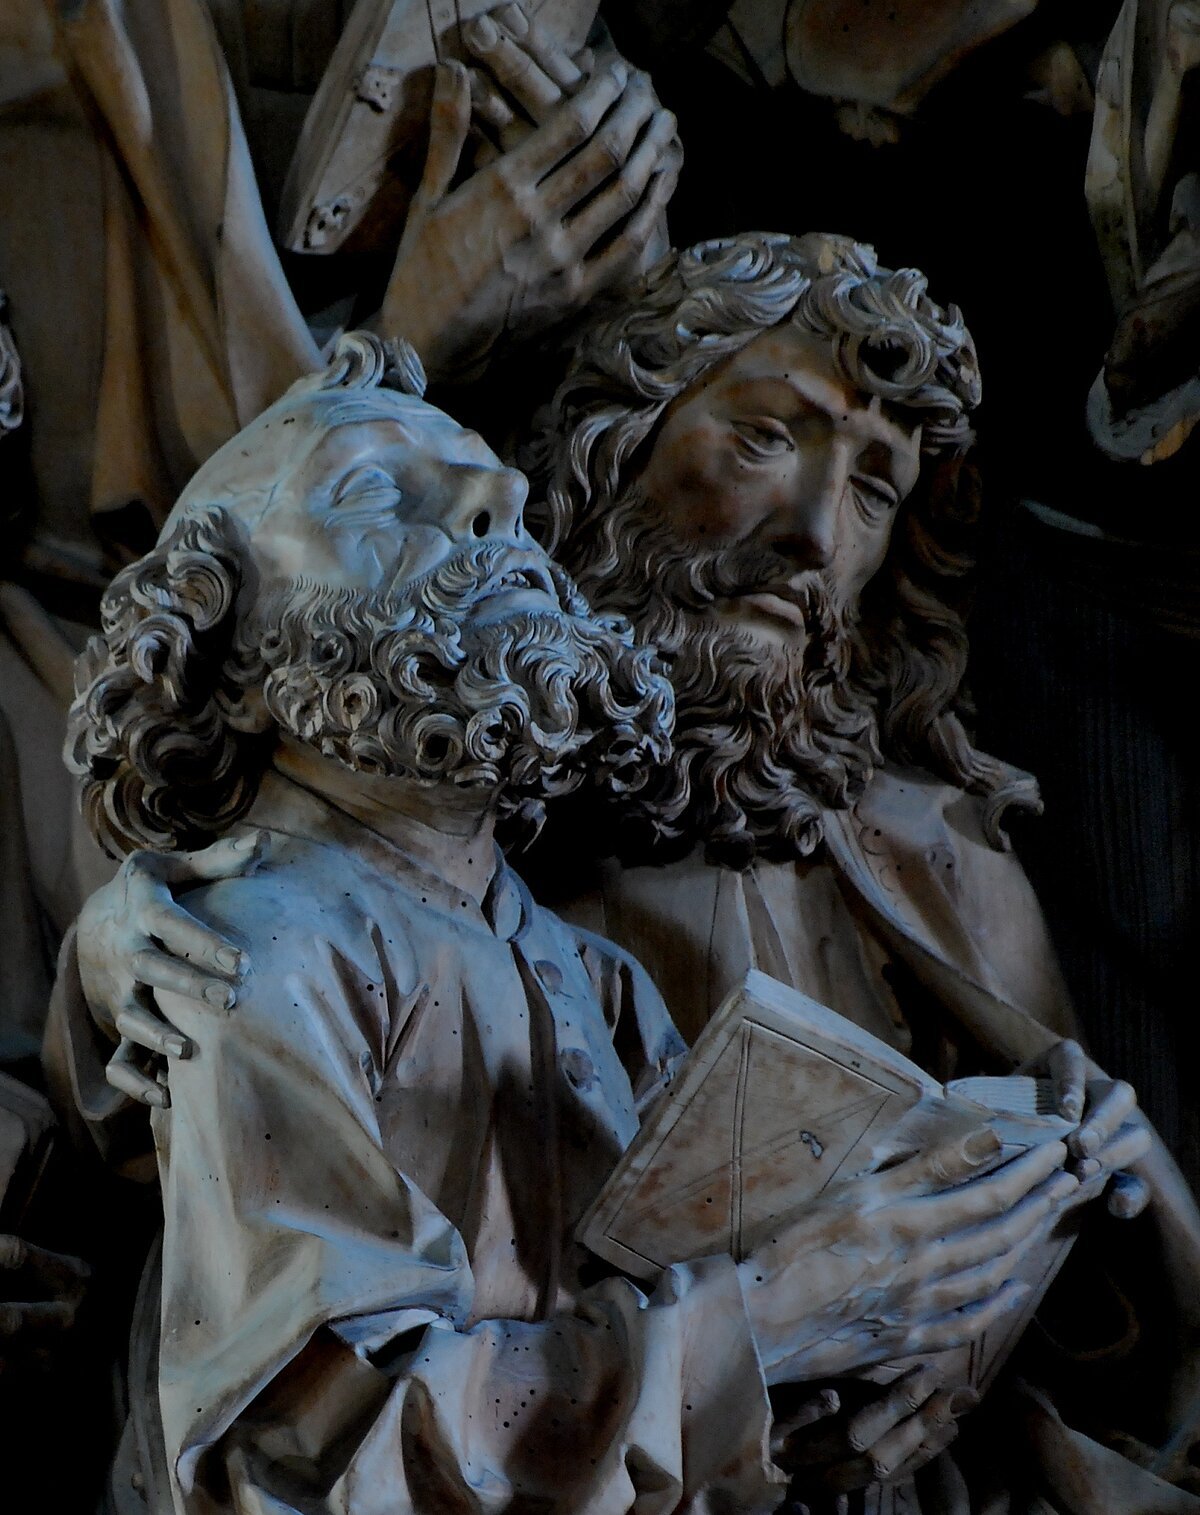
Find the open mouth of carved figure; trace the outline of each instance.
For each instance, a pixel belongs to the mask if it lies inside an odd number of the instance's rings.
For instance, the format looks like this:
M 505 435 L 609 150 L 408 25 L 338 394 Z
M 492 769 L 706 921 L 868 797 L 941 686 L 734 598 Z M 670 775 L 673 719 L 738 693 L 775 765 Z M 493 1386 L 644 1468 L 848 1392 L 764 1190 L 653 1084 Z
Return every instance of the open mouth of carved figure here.
M 768 591 L 757 591 L 735 597 L 731 604 L 737 607 L 736 613 L 743 615 L 748 612 L 804 630 L 808 623 L 807 608 L 805 603 L 776 592 Z
M 537 564 L 529 564 L 517 567 L 511 567 L 494 576 L 480 593 L 475 605 L 474 615 L 476 619 L 491 619 L 498 616 L 506 616 L 524 610 L 558 610 L 562 607 L 551 576 L 544 566 Z

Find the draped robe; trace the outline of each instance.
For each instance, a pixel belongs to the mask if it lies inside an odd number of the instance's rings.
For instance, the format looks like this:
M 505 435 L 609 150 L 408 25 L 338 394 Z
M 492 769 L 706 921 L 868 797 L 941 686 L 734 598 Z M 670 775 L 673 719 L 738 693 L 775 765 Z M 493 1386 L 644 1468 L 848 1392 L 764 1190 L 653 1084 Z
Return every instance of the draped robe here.
M 814 859 L 798 864 L 756 864 L 744 874 L 706 864 L 698 854 L 670 865 L 623 868 L 613 861 L 538 880 L 539 894 L 577 928 L 610 937 L 643 964 L 679 1029 L 691 1040 L 748 967 L 757 967 L 823 1001 L 944 1078 L 977 1071 L 1010 1071 L 1074 1030 L 1074 1019 L 1035 896 L 1015 855 L 991 848 L 984 838 L 978 801 L 921 773 L 885 769 L 852 811 L 826 813 L 826 848 Z M 1061 1345 L 1039 1322 L 1030 1332 L 1043 1351 L 1024 1352 L 966 1422 L 959 1445 L 913 1480 L 853 1495 L 851 1515 L 1193 1515 L 1200 1500 L 1179 1486 L 1200 1421 L 1200 1216 L 1190 1189 L 1158 1143 L 1143 1168 L 1155 1191 L 1151 1207 L 1137 1222 L 1113 1222 L 1098 1208 L 1056 1293 L 1081 1298 L 1090 1312 L 1076 1340 Z M 47 1048 L 61 1098 L 113 1162 L 135 1172 L 144 1128 L 142 1112 L 105 1084 L 103 1069 L 112 1047 L 90 1020 L 69 940 L 63 954 Z M 198 1043 L 211 1035 L 212 1013 L 174 1003 Z
M 197 1042 L 196 1054 L 172 1070 L 172 1107 L 153 1116 L 164 1213 L 160 1300 L 144 1289 L 133 1350 L 133 1433 L 124 1447 L 151 1510 L 200 1515 L 222 1510 L 363 1515 L 514 1509 L 582 1512 L 770 1511 L 780 1499 L 780 1476 L 765 1452 L 770 1409 L 734 1266 L 727 1257 L 669 1269 L 651 1295 L 598 1266 L 572 1239 L 573 1226 L 638 1128 L 638 1112 L 666 1083 L 684 1047 L 649 980 L 627 954 L 539 909 L 502 860 L 483 902 L 453 887 L 383 838 L 294 783 L 272 776 L 250 819 L 269 833 L 265 857 L 250 876 L 194 890 L 187 907 L 251 952 L 254 964 L 228 1017 L 165 995 L 164 1007 Z

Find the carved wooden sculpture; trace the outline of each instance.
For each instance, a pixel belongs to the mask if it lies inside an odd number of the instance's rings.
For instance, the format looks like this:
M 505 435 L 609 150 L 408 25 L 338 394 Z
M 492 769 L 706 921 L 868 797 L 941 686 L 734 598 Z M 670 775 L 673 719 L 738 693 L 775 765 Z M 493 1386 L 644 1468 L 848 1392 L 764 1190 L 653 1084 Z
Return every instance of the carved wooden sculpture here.
M 677 698 L 677 751 L 671 766 L 607 815 L 603 843 L 622 821 L 634 844 L 661 842 L 683 859 L 583 873 L 578 831 L 556 875 L 543 880 L 565 910 L 643 954 L 685 1031 L 694 1031 L 748 967 L 757 966 L 811 994 L 944 1075 L 955 1063 L 1003 1071 L 1026 1059 L 1058 1061 L 1064 1112 L 1085 1123 L 1071 1142 L 1080 1178 L 1130 1162 L 1146 1140 L 1127 1120 L 1132 1092 L 1094 1079 L 1086 1113 L 1079 1053 L 1051 1050 L 1071 1018 L 1032 897 L 998 827 L 1004 800 L 1036 795 L 1031 781 L 972 747 L 954 707 L 966 647 L 958 616 L 971 515 L 957 489 L 977 382 L 970 343 L 958 317 L 929 303 L 918 275 L 877 270 L 869 251 L 837 239 L 748 237 L 677 254 L 658 271 L 641 300 L 594 330 L 578 349 L 544 449 L 551 531 L 598 601 L 623 610 L 667 651 Z M 175 1057 L 185 1050 L 138 1008 L 133 977 L 199 995 L 208 975 L 165 956 L 153 938 L 214 960 L 220 941 L 197 942 L 145 870 L 133 869 L 125 886 L 147 903 L 113 931 L 110 902 L 89 907 L 83 948 L 95 999 L 107 998 L 127 1039 Z M 816 1441 L 819 1484 L 899 1477 L 912 1500 L 911 1474 L 954 1434 L 932 1370 L 920 1379 L 916 1414 L 904 1390 L 874 1401 Z M 1168 1163 L 1159 1159 L 1160 1224 L 1184 1256 L 1194 1256 L 1195 1216 Z M 1070 1489 L 1077 1435 L 1049 1413 L 1037 1426 L 1045 1480 Z M 1129 1174 L 1114 1182 L 1109 1207 L 1130 1215 L 1146 1203 L 1145 1182 Z M 109 1074 L 120 1088 L 162 1101 L 128 1058 Z M 1190 1351 L 1190 1303 L 1180 1299 L 1180 1342 Z M 210 990 L 223 999 L 238 992 L 227 969 Z M 1121 1464 L 1120 1494 L 1144 1475 Z M 851 1448 L 870 1430 L 871 1456 Z
M 1200 320 L 1200 165 L 1196 152 L 1197 114 L 1195 86 L 1200 59 L 1200 10 L 1193 4 L 1129 0 L 1122 7 L 1100 64 L 1086 190 L 1118 320 L 1104 366 L 1089 397 L 1089 423 L 1097 444 L 1113 458 L 1153 463 L 1177 454 L 1200 420 L 1200 380 L 1194 355 Z
M 15 0 L 0 69 L 0 137 L 6 152 L 0 186 L 0 262 L 35 419 L 30 434 L 43 551 L 63 557 L 58 571 L 115 568 L 97 549 L 111 532 L 130 546 L 130 506 L 159 526 L 193 470 L 298 377 L 320 366 L 322 346 L 340 329 L 377 318 L 383 335 L 396 335 L 395 311 L 434 378 L 452 378 L 573 313 L 586 296 L 635 275 L 647 252 L 662 251 L 661 222 L 680 166 L 673 119 L 657 105 L 647 77 L 613 53 L 579 55 L 575 38 L 545 34 L 511 5 L 496 20 L 459 27 L 454 59 L 424 71 L 423 114 L 406 120 L 408 156 L 417 160 L 415 205 L 374 225 L 365 250 L 380 261 L 373 272 L 326 252 L 288 259 L 274 236 L 277 203 L 295 151 L 308 162 L 319 149 L 322 112 L 298 145 L 300 118 L 315 95 L 353 103 L 359 82 L 330 63 L 347 5 L 313 4 L 292 24 L 288 5 L 186 0 L 134 9 L 106 0 L 71 5 Z M 471 146 L 490 131 L 485 117 L 472 118 L 472 96 L 511 127 L 492 162 L 477 160 Z M 421 0 L 396 0 L 391 9 L 430 23 Z M 75 367 L 60 350 L 63 325 L 74 330 Z M 29 210 L 28 184 L 39 183 L 38 205 Z
M 162 990 L 176 1043 L 169 1102 L 153 1115 L 163 1193 L 162 1305 L 145 1291 L 130 1362 L 159 1366 L 132 1389 L 139 1482 L 153 1510 L 207 1511 L 267 1500 L 277 1509 L 441 1511 L 485 1486 L 496 1499 L 563 1510 L 773 1509 L 781 1495 L 791 1422 L 773 1411 L 764 1389 L 968 1341 L 1019 1302 L 1005 1279 L 1079 1186 L 1053 1139 L 991 1173 L 1001 1140 L 985 1125 L 787 1216 L 736 1266 L 727 1255 L 667 1269 L 650 1296 L 617 1275 L 594 1284 L 571 1231 L 638 1126 L 638 1110 L 670 1078 L 683 1046 L 645 973 L 619 949 L 540 910 L 492 844 L 498 814 L 536 821 L 546 800 L 590 782 L 635 793 L 667 748 L 670 688 L 620 618 L 596 618 L 521 526 L 524 479 L 438 410 L 380 386 L 389 365 L 380 343 L 345 338 L 328 374 L 301 383 L 196 475 L 155 552 L 120 575 L 105 601 L 105 630 L 82 663 L 71 750 L 93 826 L 112 843 L 178 847 L 250 821 L 254 867 L 232 879 L 224 855 L 188 907 L 247 957 L 232 1016 Z

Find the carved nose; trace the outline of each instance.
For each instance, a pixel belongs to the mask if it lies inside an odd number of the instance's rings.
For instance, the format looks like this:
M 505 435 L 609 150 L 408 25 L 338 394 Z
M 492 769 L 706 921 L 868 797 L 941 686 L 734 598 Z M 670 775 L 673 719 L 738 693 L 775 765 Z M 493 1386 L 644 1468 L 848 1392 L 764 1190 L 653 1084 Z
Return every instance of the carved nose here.
M 772 522 L 769 534 L 769 545 L 773 552 L 801 570 L 820 570 L 828 567 L 833 560 L 836 544 L 837 500 L 832 491 L 823 491 L 815 498 L 810 497 L 791 504 L 790 508 L 779 512 Z
M 832 523 L 818 522 L 788 530 L 774 536 L 770 544 L 774 552 L 802 570 L 819 570 L 827 568 L 833 560 L 835 547 Z
M 829 567 L 835 555 L 838 519 L 846 484 L 846 470 L 842 459 L 835 448 L 808 467 L 793 481 L 790 495 L 780 505 L 770 522 L 770 548 L 801 570 L 820 570 Z
M 528 483 L 523 474 L 513 468 L 455 468 L 455 482 L 458 498 L 449 527 L 451 535 L 462 540 L 481 540 L 491 537 L 515 538 L 523 532 L 522 510 L 528 493 Z

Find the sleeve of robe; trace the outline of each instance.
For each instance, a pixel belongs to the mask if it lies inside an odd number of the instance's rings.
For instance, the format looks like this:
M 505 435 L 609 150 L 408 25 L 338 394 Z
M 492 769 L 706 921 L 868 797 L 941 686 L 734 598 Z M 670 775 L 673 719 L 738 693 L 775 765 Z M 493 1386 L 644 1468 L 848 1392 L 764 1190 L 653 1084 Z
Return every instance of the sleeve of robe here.
M 159 1388 L 166 1456 L 180 1513 L 334 1511 L 342 1515 L 448 1515 L 455 1511 L 657 1512 L 774 1509 L 783 1491 L 766 1451 L 769 1407 L 733 1264 L 726 1259 L 669 1270 L 649 1297 L 623 1278 L 609 1278 L 585 1292 L 576 1309 L 536 1323 L 472 1318 L 472 1271 L 458 1231 L 385 1156 L 373 1090 L 380 1005 L 359 1002 L 334 948 L 306 942 L 303 969 L 281 923 L 281 944 L 255 944 L 254 968 L 236 1008 L 226 1019 L 164 995 L 164 1008 L 180 1029 L 196 1035 L 197 1054 L 172 1068 L 172 1109 L 156 1118 L 165 1220 Z

